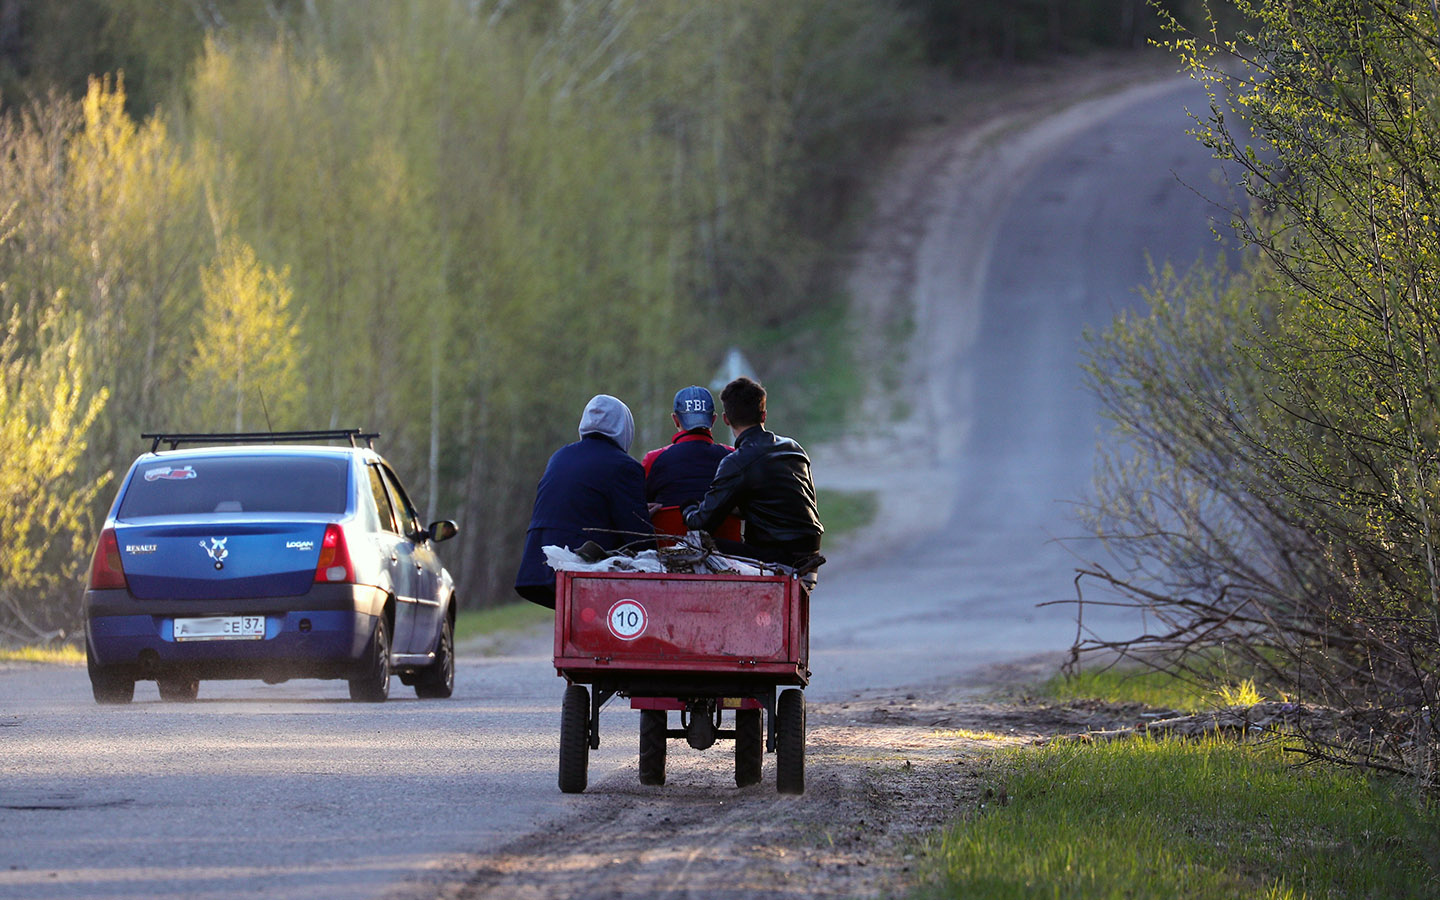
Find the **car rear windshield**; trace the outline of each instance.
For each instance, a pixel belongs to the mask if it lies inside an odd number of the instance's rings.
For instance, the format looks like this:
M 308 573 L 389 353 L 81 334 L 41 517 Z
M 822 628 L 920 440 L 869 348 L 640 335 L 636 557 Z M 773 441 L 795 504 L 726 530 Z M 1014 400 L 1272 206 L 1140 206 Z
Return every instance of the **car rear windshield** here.
M 213 513 L 306 513 L 339 514 L 346 511 L 348 461 L 344 459 L 300 456 L 252 456 L 179 459 L 159 459 L 141 464 L 130 481 L 117 514 L 121 519 Z

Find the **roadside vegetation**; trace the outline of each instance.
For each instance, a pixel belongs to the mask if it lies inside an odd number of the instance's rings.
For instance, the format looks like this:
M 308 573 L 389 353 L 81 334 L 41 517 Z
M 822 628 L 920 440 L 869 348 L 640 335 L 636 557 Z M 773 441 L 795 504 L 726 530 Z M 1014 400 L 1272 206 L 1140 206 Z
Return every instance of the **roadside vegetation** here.
M 1236 7 L 1247 23 L 1232 43 L 1221 29 L 1176 29 L 1171 47 L 1212 90 L 1213 109 L 1197 123 L 1197 136 L 1240 175 L 1253 203 L 1235 218 L 1243 253 L 1187 271 L 1163 270 L 1150 291 L 1148 315 L 1123 317 L 1091 341 L 1090 378 L 1119 438 L 1102 460 L 1090 519 L 1119 562 L 1085 566 L 1080 584 L 1147 611 L 1148 632 L 1126 639 L 1085 641 L 1078 648 L 1134 664 L 1051 681 L 1043 690 L 1055 699 L 1200 712 L 1260 705 L 1328 706 L 1338 719 L 1312 718 L 1306 729 L 1196 738 L 1105 735 L 996 750 L 986 800 L 928 847 L 928 881 L 913 897 L 1440 897 L 1440 814 L 1435 793 L 1440 732 L 1433 715 L 1440 664 L 1440 582 L 1434 514 L 1440 487 L 1440 379 L 1436 364 L 1437 171 L 1439 10 L 1429 1 L 1241 0 Z M 1366 723 L 1348 732 L 1324 724 L 1335 720 Z
M 1094 670 L 1086 670 L 1073 674 L 1057 674 L 1040 687 L 1041 695 L 1060 702 L 1090 699 L 1101 699 L 1109 703 L 1140 704 L 1151 708 L 1193 712 L 1221 705 L 1249 705 L 1261 700 L 1253 681 L 1247 680 L 1230 686 L 1210 687 L 1214 682 L 1208 679 L 1204 684 L 1191 680 L 1183 680 L 1168 672 L 1148 667 L 1129 666 Z
M 1421 801 L 1402 783 L 1372 780 L 1359 773 L 1330 767 L 1297 769 L 1276 740 L 1257 746 L 1216 739 L 1134 739 L 1091 745 L 1055 742 L 1037 749 L 995 751 L 997 781 L 978 810 L 936 838 L 925 851 L 930 881 L 913 898 L 1162 897 L 1225 900 L 1243 897 L 1288 900 L 1303 898 L 1413 898 L 1437 896 L 1440 884 L 1440 810 Z
M 86 660 L 83 649 L 73 644 L 61 644 L 43 646 L 35 645 L 0 650 L 0 662 L 30 662 L 69 665 L 84 665 Z
M 843 491 L 819 489 L 817 493 L 817 503 L 823 513 L 823 521 L 828 539 L 833 539 L 862 528 L 873 521 L 879 506 L 878 496 L 872 491 Z
M 1440 784 L 1440 717 L 1432 716 L 1440 684 L 1440 374 L 1440 283 L 1433 277 L 1440 254 L 1439 70 L 1435 64 L 1440 12 L 1430 0 L 1246 0 L 1236 4 L 1250 22 L 1235 43 L 1179 30 L 1171 46 L 1212 92 L 1212 112 L 1198 123 L 1197 135 L 1242 178 L 1254 204 L 1235 223 L 1245 251 L 1239 263 L 1163 272 L 1149 295 L 1149 314 L 1122 318 L 1092 342 L 1090 379 L 1119 437 L 1101 468 L 1091 520 L 1119 563 L 1085 567 L 1081 586 L 1099 583 L 1152 616 L 1150 633 L 1129 639 L 1087 642 L 1082 648 L 1167 659 L 1170 670 L 1202 679 L 1208 655 L 1219 650 L 1250 665 L 1262 691 L 1374 715 L 1370 740 L 1337 747 L 1321 736 L 1296 736 L 1315 757 L 1410 775 L 1428 789 Z
M 518 601 L 480 609 L 463 610 L 458 613 L 455 625 L 454 641 L 458 646 L 469 640 L 484 636 L 495 636 L 535 628 L 554 621 L 555 611 L 527 601 Z
M 987 784 L 976 807 L 920 849 L 924 861 L 921 885 L 911 898 L 1137 897 L 1236 898 L 1415 898 L 1440 896 L 1440 807 L 1408 777 L 1377 777 L 1353 768 L 1305 764 L 1308 758 L 1286 750 L 1291 736 L 1268 731 L 1241 738 L 1211 734 L 1197 738 L 1134 736 L 1105 739 L 1048 738 L 1040 747 L 1003 747 L 990 751 Z M 1157 711 L 1200 711 L 1252 705 L 1266 699 L 1246 680 L 1215 692 L 1177 674 L 1131 665 L 1056 677 L 1037 687 L 1038 695 L 1059 702 L 1101 703 L 1125 709 L 1139 704 Z

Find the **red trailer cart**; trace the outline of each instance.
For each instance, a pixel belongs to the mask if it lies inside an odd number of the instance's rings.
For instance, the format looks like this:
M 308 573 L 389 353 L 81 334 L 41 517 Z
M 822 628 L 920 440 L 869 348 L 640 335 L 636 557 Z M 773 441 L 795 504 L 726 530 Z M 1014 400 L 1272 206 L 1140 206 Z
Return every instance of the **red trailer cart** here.
M 735 783 L 741 787 L 760 782 L 764 752 L 776 754 L 776 785 L 779 792 L 797 794 L 804 791 L 805 704 L 802 688 L 808 683 L 808 594 L 799 578 L 786 575 L 675 574 L 560 572 L 557 579 L 554 661 L 558 674 L 566 679 L 560 739 L 559 788 L 566 793 L 579 793 L 586 788 L 589 750 L 600 746 L 599 714 L 604 703 L 619 695 L 641 710 L 639 776 L 643 784 L 664 784 L 667 738 L 685 738 L 694 749 L 708 749 L 718 738 L 735 741 Z M 732 727 L 722 727 L 722 713 L 733 710 Z M 679 728 L 669 727 L 671 711 L 678 711 Z

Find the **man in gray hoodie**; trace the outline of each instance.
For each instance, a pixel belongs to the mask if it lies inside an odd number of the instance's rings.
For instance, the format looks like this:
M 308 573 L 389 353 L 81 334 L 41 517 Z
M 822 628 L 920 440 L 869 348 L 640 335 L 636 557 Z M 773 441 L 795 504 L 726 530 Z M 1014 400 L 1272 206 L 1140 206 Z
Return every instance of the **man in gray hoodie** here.
M 555 573 L 544 560 L 543 546 L 563 546 L 575 551 L 589 540 L 610 551 L 637 539 L 636 534 L 653 534 L 646 503 L 644 468 L 628 452 L 634 436 L 634 418 L 626 405 L 613 396 L 602 394 L 594 396 L 585 407 L 579 427 L 580 440 L 558 449 L 550 458 L 539 484 L 514 589 L 524 598 L 552 609 L 555 605 Z

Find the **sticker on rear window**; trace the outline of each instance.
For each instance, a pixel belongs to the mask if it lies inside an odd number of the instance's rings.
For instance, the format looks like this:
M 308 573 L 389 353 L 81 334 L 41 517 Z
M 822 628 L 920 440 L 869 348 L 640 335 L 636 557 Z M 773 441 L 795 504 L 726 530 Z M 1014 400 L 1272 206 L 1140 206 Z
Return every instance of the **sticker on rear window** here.
M 159 480 L 187 480 L 196 478 L 197 474 L 190 465 L 179 467 L 159 467 L 147 470 L 144 474 L 145 481 L 152 482 Z

